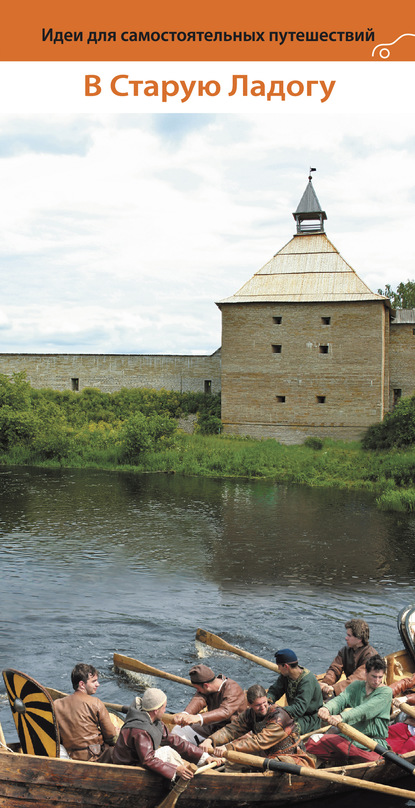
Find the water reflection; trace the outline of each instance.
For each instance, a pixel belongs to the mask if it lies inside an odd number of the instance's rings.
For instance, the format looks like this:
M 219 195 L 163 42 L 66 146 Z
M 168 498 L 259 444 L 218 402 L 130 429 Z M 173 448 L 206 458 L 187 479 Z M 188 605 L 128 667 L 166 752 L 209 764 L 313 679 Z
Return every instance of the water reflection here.
M 195 629 L 200 626 L 268 659 L 279 645 L 295 648 L 302 662 L 316 672 L 325 669 L 344 640 L 344 621 L 351 615 L 363 615 L 371 625 L 371 643 L 383 654 L 401 647 L 395 619 L 400 607 L 413 600 L 415 518 L 377 512 L 370 495 L 319 489 L 288 488 L 268 482 L 223 481 L 163 475 L 137 475 L 87 471 L 0 468 L 1 664 L 23 670 L 43 682 L 67 691 L 70 671 L 75 661 L 90 661 L 102 671 L 101 698 L 125 704 L 147 679 L 130 680 L 114 672 L 111 658 L 115 650 L 182 676 L 200 656 L 247 687 L 255 681 L 270 685 L 269 672 L 249 662 L 195 644 Z M 189 698 L 181 686 L 162 682 L 174 709 L 181 709 Z M 4 704 L 4 689 L 0 688 L 0 718 L 7 735 L 15 733 L 10 711 Z

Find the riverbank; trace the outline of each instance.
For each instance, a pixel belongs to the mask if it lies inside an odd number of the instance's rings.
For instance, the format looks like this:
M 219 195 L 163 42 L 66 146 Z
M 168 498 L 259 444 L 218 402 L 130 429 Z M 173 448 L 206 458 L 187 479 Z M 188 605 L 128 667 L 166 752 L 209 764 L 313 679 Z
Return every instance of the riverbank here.
M 154 448 L 141 451 L 133 463 L 122 462 L 116 445 L 102 446 L 80 442 L 67 456 L 42 458 L 29 447 L 15 446 L 0 454 L 0 462 L 4 465 L 28 465 L 55 468 L 97 468 L 138 473 L 163 473 L 222 478 L 273 479 L 276 483 L 369 491 L 375 494 L 379 509 L 406 512 L 415 511 L 415 449 L 376 452 L 363 450 L 359 442 L 345 443 L 338 441 L 311 439 L 299 446 L 284 446 L 273 440 L 257 440 L 219 435 L 186 434 L 179 431 Z
M 111 394 L 87 388 L 80 393 L 33 389 L 23 374 L 15 374 L 11 379 L 0 374 L 0 464 L 71 468 L 95 468 L 142 473 L 156 472 L 220 478 L 271 479 L 277 483 L 373 491 L 380 509 L 406 512 L 415 510 L 415 449 L 404 445 L 415 441 L 415 399 L 403 402 L 379 424 L 372 427 L 365 438 L 370 443 L 331 441 L 309 436 L 303 445 L 284 446 L 272 439 L 262 440 L 220 434 L 220 396 L 135 388 Z M 190 420 L 194 431 L 190 434 L 180 427 Z M 393 449 L 385 441 L 392 437 L 396 445 Z M 406 433 L 413 422 L 413 434 Z

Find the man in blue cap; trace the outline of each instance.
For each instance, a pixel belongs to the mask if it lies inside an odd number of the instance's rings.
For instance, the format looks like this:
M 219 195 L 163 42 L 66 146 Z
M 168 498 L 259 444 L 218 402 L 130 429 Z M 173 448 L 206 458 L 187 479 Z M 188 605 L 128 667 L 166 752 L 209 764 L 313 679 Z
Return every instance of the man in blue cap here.
M 318 716 L 318 711 L 323 705 L 323 701 L 321 689 L 315 675 L 305 668 L 299 665 L 297 655 L 290 649 L 286 648 L 280 650 L 275 653 L 276 664 L 280 675 L 268 690 L 267 696 L 269 702 L 273 703 L 279 700 L 282 696 L 286 695 L 287 705 L 283 707 L 296 723 L 301 735 L 316 730 L 320 728 L 320 720 Z

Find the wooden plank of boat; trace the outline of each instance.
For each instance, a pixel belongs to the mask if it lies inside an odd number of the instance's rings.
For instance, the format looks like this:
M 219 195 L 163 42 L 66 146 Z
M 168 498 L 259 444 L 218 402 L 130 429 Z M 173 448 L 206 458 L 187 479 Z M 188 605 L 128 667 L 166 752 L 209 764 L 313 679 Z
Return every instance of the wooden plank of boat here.
M 118 766 L 2 752 L 0 756 L 0 805 L 4 801 L 8 808 L 45 808 L 49 805 L 59 804 L 59 808 L 126 808 L 156 808 L 167 793 L 167 782 L 161 777 L 138 767 Z M 180 798 L 180 808 L 238 808 L 242 805 L 252 808 L 276 808 L 305 800 L 319 799 L 323 797 L 347 791 L 352 786 L 341 778 L 338 782 L 329 782 L 301 776 L 292 777 L 288 774 L 240 773 L 217 773 L 213 771 L 194 778 Z M 386 784 L 403 775 L 401 770 L 393 764 L 373 762 L 323 770 L 340 775 Z

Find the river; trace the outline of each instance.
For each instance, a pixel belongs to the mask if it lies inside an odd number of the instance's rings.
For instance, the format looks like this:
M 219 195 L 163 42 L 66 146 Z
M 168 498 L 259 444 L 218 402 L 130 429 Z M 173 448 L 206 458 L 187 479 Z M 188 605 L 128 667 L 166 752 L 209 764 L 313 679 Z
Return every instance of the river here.
M 415 516 L 378 512 L 371 494 L 280 486 L 267 481 L 216 480 L 165 475 L 140 475 L 92 470 L 54 470 L 0 467 L 1 609 L 0 666 L 20 669 L 44 684 L 70 692 L 70 671 L 77 661 L 91 662 L 100 670 L 99 696 L 106 701 L 126 704 L 149 683 L 165 689 L 170 712 L 183 708 L 191 695 L 185 686 L 158 679 L 121 675 L 113 668 L 113 653 L 117 651 L 174 674 L 187 677 L 190 666 L 202 658 L 217 672 L 222 672 L 246 687 L 258 681 L 266 687 L 274 680 L 273 673 L 240 657 L 212 650 L 194 640 L 197 627 L 214 632 L 232 643 L 273 661 L 275 649 L 287 646 L 295 650 L 301 663 L 316 673 L 324 670 L 344 642 L 344 621 L 351 616 L 364 616 L 371 628 L 371 642 L 382 655 L 402 647 L 395 620 L 400 609 L 414 600 L 413 585 L 415 566 Z M 2 680 L 0 684 L 0 720 L 8 740 L 17 739 Z M 361 791 L 364 797 L 346 796 L 336 800 L 338 807 L 375 806 L 375 798 Z M 376 797 L 376 806 L 397 806 L 401 800 Z

